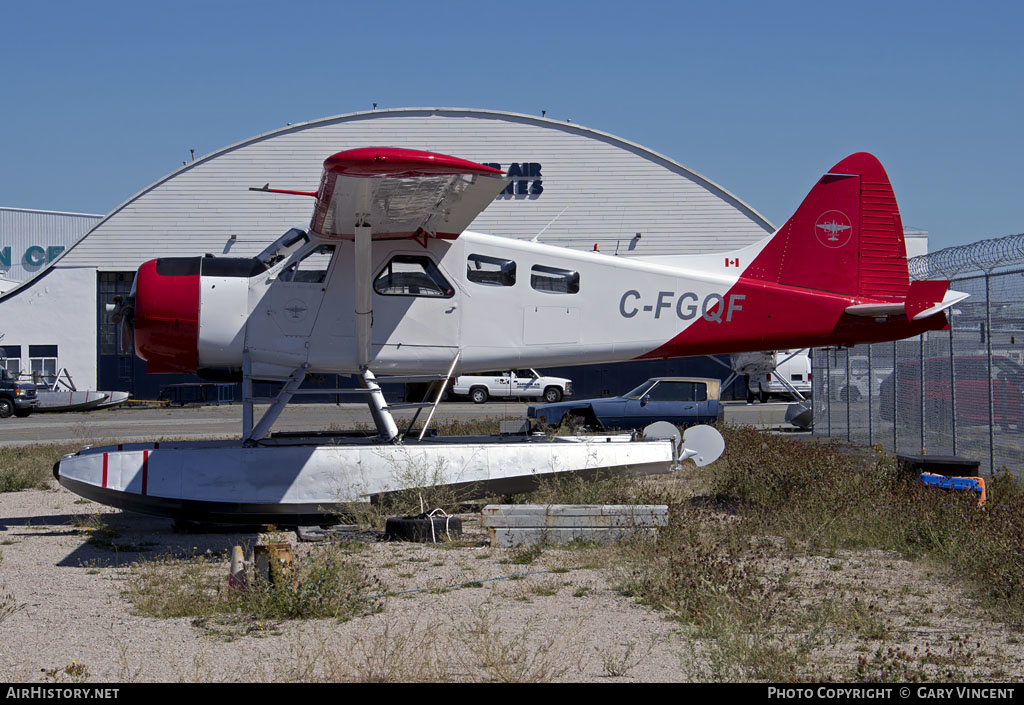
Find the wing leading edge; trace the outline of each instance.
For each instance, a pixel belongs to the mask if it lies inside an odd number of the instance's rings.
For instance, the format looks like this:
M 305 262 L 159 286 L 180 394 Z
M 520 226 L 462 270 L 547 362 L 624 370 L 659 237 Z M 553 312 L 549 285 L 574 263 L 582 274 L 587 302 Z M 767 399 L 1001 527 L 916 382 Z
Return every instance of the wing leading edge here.
M 313 230 L 324 238 L 354 240 L 357 226 L 370 226 L 373 240 L 431 237 L 455 238 L 486 208 L 507 184 L 500 170 L 451 156 L 409 149 L 374 147 L 342 151 L 326 159 L 311 224 Z

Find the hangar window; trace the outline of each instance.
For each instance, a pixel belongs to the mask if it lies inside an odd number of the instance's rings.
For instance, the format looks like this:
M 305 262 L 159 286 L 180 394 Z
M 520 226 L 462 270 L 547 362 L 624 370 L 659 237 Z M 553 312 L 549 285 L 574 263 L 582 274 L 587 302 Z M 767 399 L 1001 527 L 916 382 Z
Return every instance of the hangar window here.
M 514 286 L 516 279 L 516 263 L 510 260 L 477 254 L 470 254 L 467 260 L 467 279 L 472 282 L 493 286 Z
M 0 373 L 6 374 L 6 379 L 17 379 L 20 373 L 21 345 L 5 345 L 0 347 Z
M 56 382 L 58 345 L 29 345 L 29 361 L 33 382 L 51 386 Z
M 444 277 L 434 262 L 427 257 L 411 255 L 395 255 L 374 279 L 374 290 L 381 295 L 413 296 L 439 298 L 451 298 L 455 293 L 451 285 Z
M 531 287 L 536 290 L 548 293 L 565 294 L 575 294 L 579 292 L 580 280 L 578 272 L 540 265 L 533 265 L 531 272 Z
M 300 259 L 290 264 L 282 270 L 278 277 L 279 281 L 286 282 L 313 284 L 322 283 L 326 281 L 331 260 L 335 251 L 335 245 L 323 245 L 312 250 Z

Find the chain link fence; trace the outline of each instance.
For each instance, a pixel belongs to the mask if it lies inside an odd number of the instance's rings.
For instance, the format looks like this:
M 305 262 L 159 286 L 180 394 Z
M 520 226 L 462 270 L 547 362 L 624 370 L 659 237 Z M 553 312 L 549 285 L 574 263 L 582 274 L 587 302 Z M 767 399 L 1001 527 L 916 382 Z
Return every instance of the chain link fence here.
M 1024 235 L 1016 235 L 941 251 L 909 260 L 910 272 L 914 279 L 950 279 L 952 289 L 971 294 L 949 312 L 950 330 L 929 332 L 913 339 L 848 348 L 823 348 L 813 350 L 814 435 L 841 438 L 906 454 L 955 455 L 980 461 L 982 472 L 991 473 L 1005 466 L 1016 474 L 1024 463 Z

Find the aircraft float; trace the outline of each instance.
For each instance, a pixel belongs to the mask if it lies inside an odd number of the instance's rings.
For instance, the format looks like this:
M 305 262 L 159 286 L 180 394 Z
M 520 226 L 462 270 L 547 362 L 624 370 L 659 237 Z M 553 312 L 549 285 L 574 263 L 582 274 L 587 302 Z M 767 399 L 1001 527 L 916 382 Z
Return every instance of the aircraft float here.
M 94 501 L 145 513 L 209 521 L 313 523 L 344 504 L 432 480 L 494 494 L 515 491 L 550 473 L 593 471 L 662 472 L 686 456 L 706 465 L 721 454 L 722 438 L 710 427 L 689 428 L 682 442 L 653 431 L 643 440 L 626 435 L 446 438 L 424 435 L 448 379 L 471 371 L 584 364 L 831 345 L 845 346 L 900 339 L 947 326 L 945 310 L 966 296 L 949 290 L 949 281 L 909 281 L 901 218 L 887 175 L 876 157 L 862 152 L 842 160 L 819 180 L 792 218 L 771 236 L 736 251 L 715 255 L 620 257 L 477 233 L 465 229 L 508 183 L 499 170 L 455 157 L 407 149 L 376 147 L 342 151 L 325 159 L 318 191 L 258 190 L 308 195 L 316 200 L 309 225 L 289 230 L 256 257 L 173 257 L 148 261 L 140 267 L 130 294 L 114 312 L 123 336 L 152 373 L 184 372 L 243 382 L 243 416 L 241 440 L 129 444 L 87 448 L 61 458 L 54 471 L 63 486 Z M 307 376 L 322 374 L 353 374 L 360 387 L 327 393 L 352 393 L 367 400 L 377 436 L 270 435 L 271 426 L 295 394 L 326 392 L 300 389 Z M 379 383 L 434 380 L 430 416 L 416 438 L 399 428 L 391 412 L 411 405 L 386 403 Z M 253 380 L 280 382 L 280 392 L 260 419 L 254 418 Z

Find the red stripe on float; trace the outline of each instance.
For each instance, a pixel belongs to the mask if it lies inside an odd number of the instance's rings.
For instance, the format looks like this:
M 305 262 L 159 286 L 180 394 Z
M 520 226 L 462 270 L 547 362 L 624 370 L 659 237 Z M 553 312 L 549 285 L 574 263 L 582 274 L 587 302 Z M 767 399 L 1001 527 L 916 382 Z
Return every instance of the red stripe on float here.
M 148 477 L 148 459 L 149 451 L 143 451 L 142 480 L 142 489 L 141 493 L 144 497 L 147 493 Z
M 105 488 L 107 487 L 108 479 L 108 455 L 105 451 L 103 454 L 102 481 L 102 487 Z

